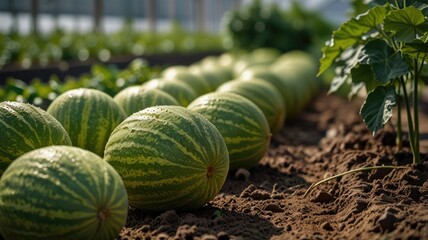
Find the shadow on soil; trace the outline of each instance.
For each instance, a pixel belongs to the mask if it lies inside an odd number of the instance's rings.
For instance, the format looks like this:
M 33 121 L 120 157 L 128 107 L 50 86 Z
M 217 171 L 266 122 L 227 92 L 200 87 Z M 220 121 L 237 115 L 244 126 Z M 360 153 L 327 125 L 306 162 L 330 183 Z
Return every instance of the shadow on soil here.
M 142 236 L 155 236 L 161 233 L 173 238 L 184 239 L 194 239 L 194 237 L 209 234 L 216 236 L 218 238 L 226 234 L 229 238 L 238 239 L 268 239 L 273 236 L 281 234 L 282 229 L 274 226 L 271 222 L 258 216 L 248 213 L 244 213 L 208 205 L 194 212 L 178 212 L 171 210 L 158 214 L 148 214 L 136 209 L 130 209 L 126 228 L 127 233 L 121 234 L 132 237 L 133 235 Z

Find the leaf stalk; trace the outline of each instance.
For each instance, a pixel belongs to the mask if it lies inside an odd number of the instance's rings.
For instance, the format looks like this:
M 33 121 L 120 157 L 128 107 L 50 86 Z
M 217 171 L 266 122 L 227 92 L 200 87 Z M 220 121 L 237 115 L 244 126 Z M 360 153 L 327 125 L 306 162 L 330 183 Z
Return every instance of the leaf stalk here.
M 316 187 L 324 183 L 343 176 L 350 174 L 359 172 L 375 170 L 380 169 L 402 169 L 409 168 L 406 166 L 392 166 L 389 165 L 385 166 L 379 166 L 363 167 L 347 171 L 330 177 L 324 179 L 312 184 L 305 192 L 303 196 L 304 197 L 305 197 Z

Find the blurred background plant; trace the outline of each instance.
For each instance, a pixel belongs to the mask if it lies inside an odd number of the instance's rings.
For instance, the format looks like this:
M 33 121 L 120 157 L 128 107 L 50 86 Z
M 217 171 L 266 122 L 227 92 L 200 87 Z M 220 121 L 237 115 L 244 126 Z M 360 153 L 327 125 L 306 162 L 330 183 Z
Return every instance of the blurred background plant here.
M 277 3 L 266 4 L 259 0 L 253 0 L 251 3 L 239 9 L 228 12 L 225 15 L 222 24 L 224 35 L 224 44 L 226 49 L 250 51 L 259 48 L 265 47 L 278 49 L 281 52 L 286 52 L 292 50 L 304 50 L 319 54 L 319 50 L 326 40 L 328 40 L 333 29 L 332 25 L 318 12 L 306 10 L 297 2 L 293 2 L 290 7 L 286 10 L 280 8 Z
M 104 91 L 112 96 L 127 86 L 141 83 L 157 75 L 168 63 L 158 66 L 149 65 L 145 59 L 148 55 L 175 54 L 180 58 L 180 54 L 210 52 L 249 52 L 257 48 L 274 49 L 283 52 L 298 49 L 307 50 L 318 57 L 321 53 L 320 49 L 330 37 L 331 31 L 346 17 L 344 13 L 349 8 L 349 3 L 341 0 L 309 1 L 253 0 L 118 0 L 74 0 L 8 0 L 0 2 L 0 91 L 0 101 L 11 100 L 25 101 L 41 106 L 46 106 L 59 94 L 67 90 L 80 87 L 89 87 Z M 27 79 L 16 78 L 8 73 L 35 69 L 47 72 L 52 67 L 75 75 L 62 77 L 46 74 L 41 78 L 34 70 Z M 70 66 L 77 63 L 88 65 L 86 74 L 78 75 L 70 71 Z M 118 68 L 117 60 L 126 59 L 125 69 Z

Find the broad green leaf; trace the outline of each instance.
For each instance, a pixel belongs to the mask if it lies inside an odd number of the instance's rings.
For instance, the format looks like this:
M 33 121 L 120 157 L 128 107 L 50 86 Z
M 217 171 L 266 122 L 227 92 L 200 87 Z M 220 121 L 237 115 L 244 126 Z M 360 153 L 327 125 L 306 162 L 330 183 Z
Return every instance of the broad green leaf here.
M 421 60 L 423 60 L 421 59 L 427 60 L 428 52 L 428 43 L 420 40 L 415 40 L 414 42 L 404 45 L 401 50 L 403 54 L 407 55 L 413 58 L 417 58 Z
M 376 80 L 376 79 L 370 65 L 364 64 L 360 64 L 351 69 L 352 82 L 355 84 L 363 83 L 366 88 L 367 92 L 370 92 L 378 86 L 380 85 L 380 82 Z
M 347 99 L 352 99 L 353 97 L 357 95 L 364 86 L 364 83 L 360 82 L 362 83 L 353 83 L 349 92 L 347 96 L 349 98 Z
M 421 38 L 420 40 L 424 42 L 425 43 L 427 43 L 428 41 L 428 32 L 426 32 Z
M 338 30 L 334 31 L 331 39 L 327 45 L 322 48 L 323 55 L 320 61 L 320 66 L 318 74 L 319 75 L 329 68 L 334 61 L 343 51 L 359 42 L 364 35 L 377 26 L 382 23 L 385 17 L 386 13 L 386 6 L 377 6 L 364 13 L 357 16 L 342 24 Z
M 381 0 L 377 2 L 387 2 L 394 6 L 398 7 L 398 8 L 402 9 L 409 6 L 414 6 L 420 9 L 422 9 L 423 6 L 426 5 L 425 0 Z
M 343 66 L 339 67 L 336 67 L 335 71 L 336 75 L 335 76 L 332 80 L 330 84 L 330 87 L 328 93 L 329 94 L 333 93 L 339 90 L 343 84 L 344 84 L 348 81 L 350 76 L 349 74 L 345 74 L 345 67 Z
M 394 37 L 396 41 L 401 42 L 412 42 L 413 40 L 421 38 L 426 32 L 428 28 L 428 23 L 425 22 L 425 18 L 422 12 L 414 6 L 410 6 L 403 9 L 395 10 L 391 11 L 385 18 L 384 23 L 384 30 L 394 33 Z
M 368 43 L 364 47 L 362 51 L 360 60 L 360 64 L 367 64 L 371 65 L 371 67 L 377 80 L 381 82 L 385 83 L 391 80 L 406 74 L 409 72 L 409 67 L 400 54 L 401 53 L 396 52 L 383 41 L 381 40 L 374 40 Z
M 351 11 L 349 16 L 351 16 L 353 17 L 365 12 L 370 8 L 369 4 L 367 4 L 367 0 L 351 0 L 350 2 L 351 6 L 350 9 Z
M 376 4 L 380 5 L 389 4 L 398 8 L 404 8 L 404 6 L 415 6 L 422 10 L 421 6 L 427 5 L 425 0 L 365 0 L 364 3 L 369 4 Z
M 360 115 L 362 116 L 363 120 L 374 136 L 374 134 L 383 127 L 393 115 L 393 107 L 395 106 L 396 102 L 395 88 L 392 86 L 385 87 L 379 86 L 369 93 L 360 111 Z
M 351 70 L 357 63 L 358 65 L 358 60 L 362 47 L 363 46 L 359 46 L 355 47 L 351 47 L 346 50 L 343 52 L 341 54 L 337 59 L 337 66 L 335 70 L 335 76 L 332 81 L 330 85 L 329 94 L 335 92 L 340 89 L 341 86 L 348 81 L 349 77 L 350 79 Z

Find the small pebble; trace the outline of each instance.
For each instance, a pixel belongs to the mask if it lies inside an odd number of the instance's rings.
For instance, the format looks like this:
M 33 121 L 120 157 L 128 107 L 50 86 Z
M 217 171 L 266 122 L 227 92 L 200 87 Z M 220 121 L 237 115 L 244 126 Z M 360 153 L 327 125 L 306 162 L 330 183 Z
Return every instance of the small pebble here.
M 215 235 L 209 234 L 204 234 L 201 236 L 201 240 L 217 240 L 217 237 Z
M 241 168 L 239 168 L 235 173 L 234 178 L 235 176 L 235 179 L 239 180 L 248 181 L 249 177 L 250 177 L 250 173 L 247 169 Z
M 393 230 L 394 230 L 394 224 L 399 220 L 392 211 L 389 210 L 389 208 L 387 208 L 382 216 L 378 219 L 377 223 L 381 228 L 384 231 L 389 232 Z
M 357 199 L 355 208 L 353 212 L 355 213 L 359 213 L 365 210 L 366 208 L 367 210 L 368 202 L 363 199 Z
M 251 198 L 255 200 L 263 200 L 270 199 L 270 194 L 271 196 L 270 192 L 268 192 L 264 190 L 260 190 L 256 189 L 258 190 L 253 191 L 250 195 Z
M 325 222 L 321 225 L 322 229 L 329 231 L 330 231 L 334 230 L 330 223 L 329 222 Z
M 150 225 L 144 225 L 137 230 L 138 231 L 140 231 L 146 233 L 150 231 Z
M 266 211 L 270 211 L 276 213 L 285 211 L 277 204 L 273 203 L 270 203 L 266 205 L 266 207 L 265 205 L 263 209 Z
M 264 181 L 258 186 L 261 188 L 266 190 L 270 190 L 271 189 L 270 185 L 271 187 L 271 183 L 268 181 Z
M 345 229 L 346 225 L 344 223 L 340 223 L 338 227 L 339 232 L 340 231 L 343 231 Z
M 157 235 L 156 240 L 168 240 L 169 239 L 169 235 L 165 233 L 159 233 L 161 234 Z
M 251 184 L 241 192 L 240 197 L 243 198 L 250 197 L 251 193 L 257 189 L 257 187 L 255 185 Z
M 332 201 L 334 197 L 329 193 L 325 191 L 320 190 L 315 196 L 315 197 L 310 200 L 313 202 L 327 203 L 331 201 Z
M 217 235 L 218 240 L 230 240 L 229 234 L 226 232 L 219 232 Z
M 175 210 L 168 210 L 158 216 L 159 220 L 160 220 L 161 224 L 175 224 L 179 222 L 179 217 L 176 212 Z
M 213 220 L 214 223 L 218 225 L 218 224 L 225 223 L 226 222 L 224 218 L 221 216 L 217 217 Z
M 383 193 L 379 196 L 379 200 L 385 202 L 389 203 L 393 203 L 394 202 L 394 198 Z

